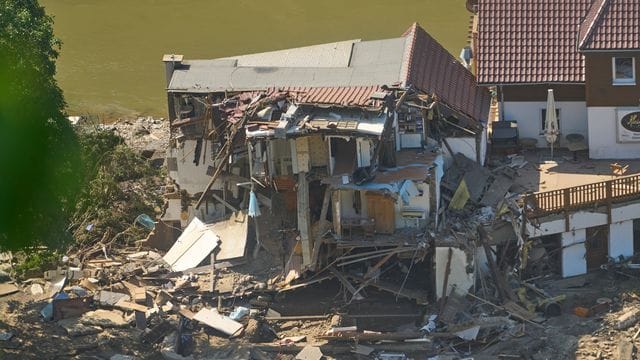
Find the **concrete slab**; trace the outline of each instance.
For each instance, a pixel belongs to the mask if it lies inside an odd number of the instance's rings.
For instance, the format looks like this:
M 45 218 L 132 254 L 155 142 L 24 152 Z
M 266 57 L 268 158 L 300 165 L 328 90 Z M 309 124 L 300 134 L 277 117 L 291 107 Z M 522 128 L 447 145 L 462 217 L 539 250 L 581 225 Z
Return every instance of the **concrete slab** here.
M 243 328 L 243 325 L 233 320 L 226 316 L 220 314 L 214 309 L 208 309 L 204 308 L 194 315 L 194 320 L 198 321 L 217 330 L 222 332 L 230 336 L 238 335 Z
M 170 266 L 173 271 L 181 271 L 198 266 L 205 258 L 209 256 L 214 249 L 220 245 L 220 238 L 196 217 L 190 223 L 175 243 L 163 258 Z
M 99 309 L 94 311 L 88 312 L 82 315 L 80 322 L 85 325 L 90 325 L 99 326 L 103 328 L 122 327 L 128 326 L 128 323 L 124 320 L 122 312 L 117 310 L 109 310 Z

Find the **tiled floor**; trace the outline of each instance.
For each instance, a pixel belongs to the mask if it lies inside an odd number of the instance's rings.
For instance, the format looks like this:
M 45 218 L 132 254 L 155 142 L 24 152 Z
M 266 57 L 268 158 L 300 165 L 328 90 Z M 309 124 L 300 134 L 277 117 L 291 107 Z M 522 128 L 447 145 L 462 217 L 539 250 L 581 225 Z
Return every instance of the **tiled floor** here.
M 555 152 L 553 160 L 549 160 L 550 153 L 548 149 L 541 149 L 534 151 L 528 151 L 524 153 L 525 160 L 529 163 L 519 170 L 516 183 L 522 185 L 526 190 L 535 192 L 552 190 L 591 183 L 614 179 L 620 177 L 612 174 L 610 164 L 615 163 L 622 165 L 628 165 L 628 169 L 624 176 L 640 173 L 640 160 L 592 160 L 587 158 L 584 152 L 578 154 L 578 161 L 574 161 L 571 153 L 565 150 L 560 150 Z

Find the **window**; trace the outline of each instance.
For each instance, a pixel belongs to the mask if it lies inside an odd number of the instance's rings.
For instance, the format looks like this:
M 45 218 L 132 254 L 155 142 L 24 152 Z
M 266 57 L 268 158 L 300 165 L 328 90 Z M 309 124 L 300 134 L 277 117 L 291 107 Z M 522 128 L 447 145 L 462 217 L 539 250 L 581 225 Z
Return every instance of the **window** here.
M 612 59 L 613 73 L 613 85 L 635 85 L 635 58 L 631 57 L 615 57 Z
M 541 123 L 540 132 L 541 136 L 544 133 L 546 120 L 546 112 L 547 110 L 543 108 L 542 110 L 541 108 Z M 558 124 L 558 131 L 561 131 L 561 126 L 560 109 L 556 107 L 556 116 Z

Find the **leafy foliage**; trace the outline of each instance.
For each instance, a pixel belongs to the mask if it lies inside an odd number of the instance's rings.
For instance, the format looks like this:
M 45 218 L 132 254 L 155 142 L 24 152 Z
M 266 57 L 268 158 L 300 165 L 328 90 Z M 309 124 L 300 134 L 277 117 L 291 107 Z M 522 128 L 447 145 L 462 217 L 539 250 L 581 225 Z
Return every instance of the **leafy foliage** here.
M 0 0 L 0 249 L 21 249 L 44 244 L 51 248 L 60 248 L 72 238 L 66 228 L 68 219 L 75 209 L 75 203 L 82 181 L 81 166 L 77 138 L 65 116 L 63 95 L 54 78 L 60 42 L 53 36 L 52 20 L 36 0 Z
M 79 246 L 88 246 L 100 240 L 108 230 L 115 234 L 123 233 L 120 240 L 136 240 L 146 236 L 146 231 L 132 224 L 133 219 L 143 213 L 153 215 L 162 202 L 158 189 L 160 184 L 160 171 L 152 167 L 149 162 L 126 145 L 120 137 L 109 131 L 98 131 L 80 133 L 80 141 L 85 166 L 84 173 L 85 185 L 81 193 L 72 222 L 73 235 Z M 88 224 L 92 224 L 90 232 L 86 230 Z

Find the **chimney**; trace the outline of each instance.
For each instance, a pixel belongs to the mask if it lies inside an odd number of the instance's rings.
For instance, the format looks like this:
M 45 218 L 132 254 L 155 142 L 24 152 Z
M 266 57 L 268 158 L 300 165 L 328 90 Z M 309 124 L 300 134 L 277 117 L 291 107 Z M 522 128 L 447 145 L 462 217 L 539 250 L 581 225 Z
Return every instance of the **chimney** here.
M 166 85 L 168 87 L 172 77 L 176 65 L 180 65 L 184 57 L 183 55 L 169 54 L 165 54 L 162 59 L 165 65 Z

